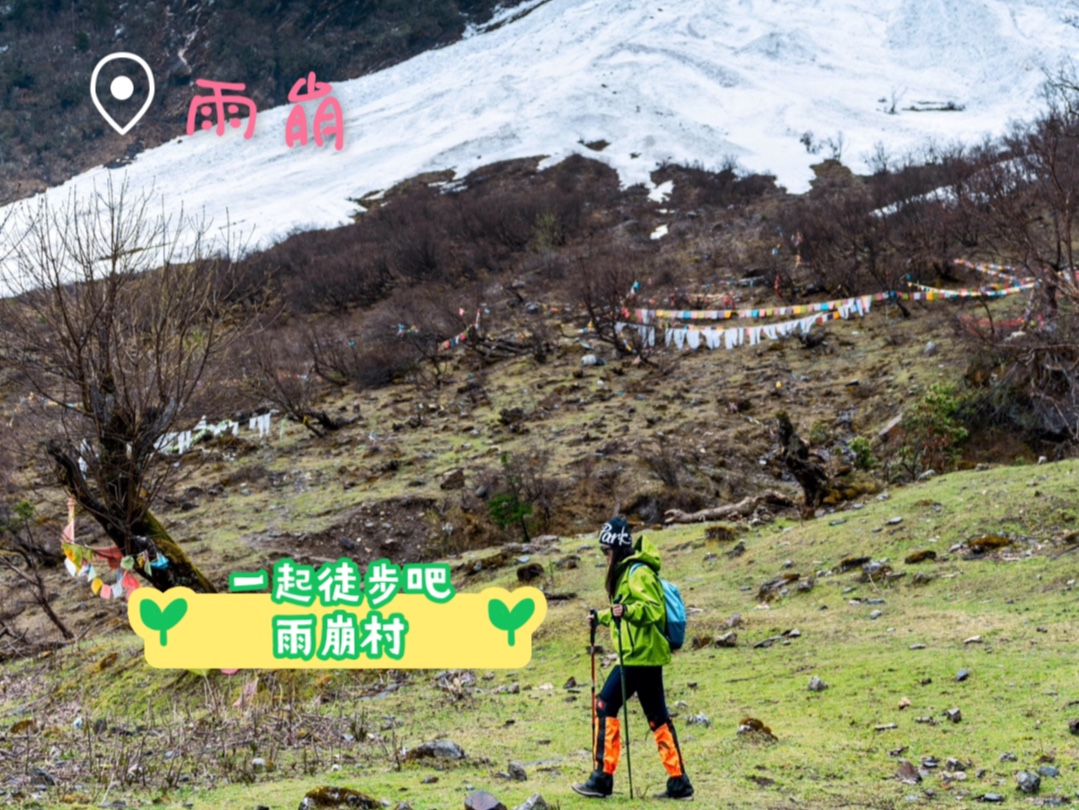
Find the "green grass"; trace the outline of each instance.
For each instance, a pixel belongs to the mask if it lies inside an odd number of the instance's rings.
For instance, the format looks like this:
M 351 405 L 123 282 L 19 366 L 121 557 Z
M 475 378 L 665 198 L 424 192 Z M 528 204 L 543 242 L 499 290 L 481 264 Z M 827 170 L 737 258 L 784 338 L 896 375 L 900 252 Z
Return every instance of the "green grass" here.
M 667 690 L 690 773 L 704 807 L 903 807 L 998 791 L 1017 801 L 1014 774 L 1051 758 L 1063 775 L 1043 781 L 1043 794 L 1072 796 L 1079 787 L 1079 739 L 1067 731 L 1079 687 L 1074 632 L 1078 609 L 1072 584 L 1079 570 L 1079 555 L 1065 552 L 1063 537 L 1073 522 L 1079 462 L 961 472 L 890 492 L 891 498 L 804 523 L 783 521 L 742 535 L 747 553 L 731 560 L 723 546 L 705 542 L 703 525 L 649 533 L 662 550 L 665 576 L 677 582 L 691 607 L 689 636 L 719 634 L 736 611 L 744 617 L 737 648 L 680 651 L 666 672 Z M 528 668 L 476 678 L 480 690 L 519 682 L 521 694 L 474 694 L 457 699 L 434 685 L 432 672 L 413 672 L 402 689 L 376 701 L 358 701 L 357 691 L 374 676 L 346 672 L 265 674 L 281 696 L 293 690 L 303 711 L 328 718 L 314 741 L 277 751 L 277 770 L 248 784 L 167 791 L 166 808 L 193 801 L 195 808 L 296 807 L 305 791 L 322 784 L 341 784 L 418 809 L 461 807 L 467 785 L 491 790 L 511 809 L 536 791 L 565 810 L 592 806 L 568 789 L 589 771 L 589 665 L 585 606 L 602 604 L 600 555 L 585 550 L 578 570 L 558 571 L 554 591 L 577 591 L 579 600 L 551 604 Z M 155 671 L 129 656 L 133 639 L 118 634 L 41 661 L 6 667 L 3 680 L 34 677 L 54 685 L 30 704 L 38 717 L 54 710 L 56 744 L 63 745 L 73 701 L 87 714 L 146 722 L 219 704 L 240 730 L 254 721 L 231 707 L 245 676 L 200 678 Z M 379 729 L 386 715 L 397 717 L 396 743 L 407 748 L 440 736 L 459 742 L 469 756 L 463 764 L 440 771 L 427 764 L 395 768 L 390 731 Z M 629 716 L 635 788 L 651 792 L 662 788 L 665 776 L 636 702 Z M 858 582 L 858 572 L 829 573 L 842 558 L 861 555 L 886 561 L 905 576 L 887 585 Z M 760 584 L 789 570 L 816 579 L 812 591 L 787 595 L 763 610 L 755 596 Z M 948 548 L 965 539 L 1000 530 L 1013 532 L 1018 544 L 1004 554 L 980 560 Z M 942 763 L 920 786 L 902 785 L 893 778 L 901 758 L 916 762 L 933 755 Z M 760 743 L 735 733 L 746 715 L 769 724 L 779 741 Z M 947 783 L 939 775 L 949 756 L 970 763 L 966 781 Z M 359 721 L 385 740 L 346 744 L 339 736 Z M 492 776 L 513 760 L 527 764 L 528 783 L 505 782 Z M 506 569 L 468 583 L 469 590 L 493 584 L 513 587 L 513 570 Z M 645 807 L 648 800 L 628 801 L 625 761 L 615 780 L 624 807 Z M 802 636 L 759 650 L 752 644 L 795 627 Z M 904 556 L 929 547 L 939 554 L 934 562 L 904 565 Z M 160 790 L 114 789 L 110 797 L 160 798 Z M 251 757 L 268 753 L 241 749 L 230 752 L 239 773 Z M 8 727 L 22 704 L 5 698 L 0 715 Z M 113 666 L 95 675 L 94 666 L 111 649 L 121 653 Z M 587 537 L 562 539 L 562 556 L 593 540 Z M 818 694 L 806 689 L 812 675 L 830 686 Z M 942 713 L 959 707 L 963 721 L 952 724 Z M 687 717 L 705 714 L 712 726 L 687 724 Z M 925 586 L 910 581 L 920 571 L 933 576 Z M 571 675 L 582 686 L 577 692 L 561 688 Z M 881 604 L 850 604 L 855 599 L 883 599 Z M 954 679 L 964 667 L 972 673 L 964 683 Z M 1017 762 L 1001 762 L 1004 752 L 1016 754 Z M 535 555 L 544 563 L 561 555 Z

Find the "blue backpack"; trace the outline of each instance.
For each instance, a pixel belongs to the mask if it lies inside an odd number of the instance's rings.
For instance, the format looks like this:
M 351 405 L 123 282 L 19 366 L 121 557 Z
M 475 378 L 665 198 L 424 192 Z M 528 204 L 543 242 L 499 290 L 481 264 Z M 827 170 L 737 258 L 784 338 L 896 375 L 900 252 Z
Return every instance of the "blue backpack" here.
M 680 650 L 684 643 L 687 617 L 686 608 L 679 589 L 675 584 L 659 577 L 664 598 L 666 611 L 666 621 L 664 634 L 672 651 Z M 636 562 L 630 569 L 630 573 L 644 565 Z

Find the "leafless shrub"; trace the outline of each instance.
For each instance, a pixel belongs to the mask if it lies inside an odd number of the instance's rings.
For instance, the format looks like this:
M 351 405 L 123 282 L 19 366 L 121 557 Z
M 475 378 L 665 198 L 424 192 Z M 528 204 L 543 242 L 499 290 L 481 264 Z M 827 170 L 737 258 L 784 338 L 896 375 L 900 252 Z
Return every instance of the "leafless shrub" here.
M 657 477 L 667 487 L 674 489 L 679 487 L 679 469 L 683 466 L 670 444 L 666 442 L 661 442 L 652 447 L 640 449 L 639 457 L 644 466 Z
M 320 438 L 341 427 L 343 423 L 317 406 L 325 385 L 322 379 L 315 371 L 315 365 L 305 346 L 293 330 L 279 327 L 271 333 L 256 332 L 251 335 L 243 379 L 244 387 L 249 396 L 272 405 Z

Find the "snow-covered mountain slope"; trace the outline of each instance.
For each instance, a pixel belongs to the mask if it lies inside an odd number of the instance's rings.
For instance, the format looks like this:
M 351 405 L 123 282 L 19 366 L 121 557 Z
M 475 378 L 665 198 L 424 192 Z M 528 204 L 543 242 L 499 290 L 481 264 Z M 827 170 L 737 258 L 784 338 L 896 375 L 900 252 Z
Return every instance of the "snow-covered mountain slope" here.
M 60 197 L 102 186 L 107 175 L 164 194 L 171 206 L 204 212 L 220 224 L 227 218 L 252 236 L 252 246 L 265 245 L 294 230 L 343 224 L 357 208 L 351 201 L 420 172 L 453 167 L 460 176 L 485 163 L 522 156 L 545 155 L 551 163 L 577 151 L 611 164 L 626 184 L 646 183 L 659 162 L 673 160 L 719 166 L 728 155 L 748 169 L 773 172 L 792 192 L 807 188 L 811 164 L 830 154 L 831 146 L 811 155 L 803 142 L 842 144 L 843 162 L 861 169 L 878 142 L 893 152 L 914 148 L 929 139 L 974 141 L 1036 111 L 1043 72 L 1079 50 L 1079 20 L 1072 0 L 536 0 L 507 14 L 510 21 L 381 72 L 333 86 L 346 118 L 345 149 L 311 145 L 286 148 L 283 132 L 290 107 L 259 111 L 254 137 L 244 140 L 240 129 L 201 131 L 144 153 L 123 170 L 93 170 L 48 193 Z M 610 144 L 599 153 L 582 146 L 601 139 Z M 909 111 L 951 104 L 956 111 Z M 228 76 L 199 77 L 228 82 Z

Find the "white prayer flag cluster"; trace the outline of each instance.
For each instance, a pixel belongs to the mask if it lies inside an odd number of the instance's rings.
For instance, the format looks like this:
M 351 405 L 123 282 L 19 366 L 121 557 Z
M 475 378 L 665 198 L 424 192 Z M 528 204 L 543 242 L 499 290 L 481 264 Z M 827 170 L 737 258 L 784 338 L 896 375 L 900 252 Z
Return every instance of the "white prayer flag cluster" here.
M 194 442 L 207 435 L 216 437 L 227 433 L 239 437 L 241 429 L 240 423 L 232 420 L 226 420 L 216 423 L 208 423 L 205 416 L 190 430 L 168 433 L 160 437 L 155 444 L 155 449 L 161 453 L 174 453 L 182 455 L 193 446 Z M 248 424 L 248 432 L 258 432 L 258 438 L 262 439 L 270 435 L 272 415 L 277 411 L 272 411 L 265 414 L 251 417 Z

